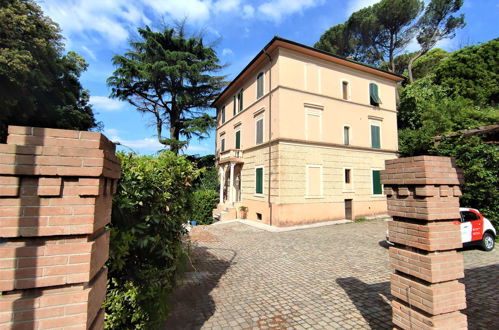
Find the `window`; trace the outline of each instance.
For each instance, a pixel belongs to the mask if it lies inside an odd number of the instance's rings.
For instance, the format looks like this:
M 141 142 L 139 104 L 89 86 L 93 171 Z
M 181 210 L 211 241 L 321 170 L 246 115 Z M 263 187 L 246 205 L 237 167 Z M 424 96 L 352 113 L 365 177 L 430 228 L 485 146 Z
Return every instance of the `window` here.
M 235 139 L 235 149 L 240 149 L 241 147 L 241 133 L 240 135 L 241 131 L 239 129 L 237 132 L 236 130 Z
M 371 123 L 371 147 L 375 149 L 380 149 L 381 145 L 380 132 L 380 128 L 379 124 L 377 124 Z
M 263 167 L 259 167 L 255 169 L 255 193 L 258 194 L 263 194 Z
M 233 100 L 233 115 L 234 117 L 237 113 L 237 99 L 236 95 L 234 95 Z
M 243 109 L 243 89 L 241 89 L 237 96 L 238 102 L 239 102 L 239 106 L 238 110 L 240 113 Z
M 261 98 L 263 96 L 264 92 L 264 74 L 265 73 L 261 72 L 257 75 L 257 99 Z
M 222 124 L 225 123 L 225 106 L 223 106 L 221 110 L 221 122 Z
M 382 187 L 380 179 L 380 170 L 372 170 L 372 190 L 374 195 L 378 195 L 382 194 Z
M 461 213 L 462 221 L 465 222 L 477 220 L 479 220 L 478 214 L 477 216 L 474 212 L 468 211 L 462 211 Z
M 260 144 L 263 143 L 263 118 L 261 118 L 256 121 L 256 144 Z
M 374 106 L 378 106 L 382 103 L 379 97 L 378 90 L 378 85 L 374 83 L 370 83 L 369 85 L 370 103 L 370 104 Z
M 306 188 L 305 197 L 312 198 L 321 198 L 323 193 L 322 180 L 322 165 L 306 165 Z
M 345 169 L 344 176 L 345 184 L 350 184 L 351 182 L 351 169 Z
M 344 140 L 344 145 L 349 145 L 350 143 L 350 127 L 348 126 L 344 126 L 343 136 Z
M 349 83 L 346 81 L 342 81 L 342 96 L 344 100 L 348 100 L 349 98 L 349 90 L 348 92 L 349 87 Z
M 221 152 L 224 152 L 225 150 L 225 138 L 222 138 L 221 141 Z

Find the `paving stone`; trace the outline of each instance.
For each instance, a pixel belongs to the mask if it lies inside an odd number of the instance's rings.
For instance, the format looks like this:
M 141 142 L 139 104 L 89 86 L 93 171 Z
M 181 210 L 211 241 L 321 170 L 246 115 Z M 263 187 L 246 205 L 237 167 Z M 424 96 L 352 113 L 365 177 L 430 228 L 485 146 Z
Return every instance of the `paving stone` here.
M 284 232 L 269 232 L 239 223 L 194 227 L 192 234 L 196 239 L 191 249 L 191 257 L 195 270 L 186 274 L 187 281 L 174 292 L 172 299 L 172 314 L 165 324 L 164 329 L 200 329 L 194 323 L 201 321 L 201 329 L 328 329 L 392 329 L 391 317 L 389 277 L 390 273 L 388 253 L 383 241 L 386 229 L 386 221 L 371 221 Z M 496 295 L 499 290 L 499 248 L 487 253 L 473 248 L 464 248 L 466 293 L 469 308 L 464 311 L 468 317 L 470 329 L 497 329 L 499 302 Z

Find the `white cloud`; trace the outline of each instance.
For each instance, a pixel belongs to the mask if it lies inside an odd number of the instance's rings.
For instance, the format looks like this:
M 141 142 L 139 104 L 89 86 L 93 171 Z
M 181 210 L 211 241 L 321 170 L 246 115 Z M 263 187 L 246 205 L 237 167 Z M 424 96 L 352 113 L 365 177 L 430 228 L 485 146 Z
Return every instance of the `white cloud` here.
M 156 138 L 151 138 L 147 137 L 142 139 L 128 140 L 122 139 L 116 136 L 116 137 L 110 139 L 114 142 L 119 142 L 119 143 L 125 151 L 133 151 L 142 154 L 154 153 L 160 150 L 165 149 L 165 146 L 159 142 Z
M 228 12 L 236 10 L 240 7 L 241 0 L 219 0 L 213 4 L 213 8 L 215 12 Z
M 149 6 L 160 15 L 168 15 L 175 19 L 180 19 L 187 18 L 191 21 L 195 21 L 199 20 L 204 21 L 208 19 L 210 15 L 210 11 L 211 1 L 207 0 L 181 0 L 183 1 L 175 0 L 142 0 L 143 3 Z
M 233 51 L 232 50 L 228 48 L 224 48 L 222 51 L 222 56 L 232 55 L 233 53 Z
M 85 33 L 96 33 L 108 42 L 115 44 L 128 40 L 129 34 L 129 27 L 144 23 L 146 18 L 142 13 L 142 9 L 124 0 L 71 0 L 67 1 L 45 1 L 40 3 L 45 13 L 60 25 L 65 35 L 70 37 L 76 34 Z
M 148 154 L 156 152 L 165 148 L 165 146 L 163 145 L 155 138 L 148 137 L 140 139 L 124 139 L 120 137 L 121 131 L 117 129 L 113 128 L 108 128 L 104 130 L 104 134 L 112 141 L 119 144 L 121 149 L 125 151 L 132 151 L 141 154 Z
M 114 128 L 107 128 L 105 129 L 104 130 L 104 134 L 109 137 L 109 138 L 118 136 L 119 132 L 119 130 Z
M 380 1 L 381 0 L 350 0 L 347 5 L 347 9 L 346 14 L 347 17 L 351 15 L 352 13 L 361 9 L 372 5 Z
M 247 19 L 250 18 L 252 18 L 254 15 L 255 10 L 253 6 L 249 5 L 244 5 L 243 8 L 243 17 Z
M 81 47 L 84 52 L 93 60 L 97 60 L 97 58 L 94 52 L 87 47 L 85 46 L 83 46 Z
M 123 102 L 115 99 L 111 99 L 105 96 L 91 96 L 90 99 L 90 103 L 94 106 L 95 110 L 99 111 L 117 111 L 122 109 L 126 103 Z
M 202 153 L 206 153 L 211 150 L 208 147 L 199 145 L 188 145 L 186 149 L 182 152 L 185 154 L 191 154 Z
M 325 0 L 276 0 L 272 1 L 269 1 L 262 4 L 258 7 L 258 11 L 262 14 L 267 18 L 276 22 L 280 22 L 284 16 L 302 12 L 303 10 L 323 4 Z

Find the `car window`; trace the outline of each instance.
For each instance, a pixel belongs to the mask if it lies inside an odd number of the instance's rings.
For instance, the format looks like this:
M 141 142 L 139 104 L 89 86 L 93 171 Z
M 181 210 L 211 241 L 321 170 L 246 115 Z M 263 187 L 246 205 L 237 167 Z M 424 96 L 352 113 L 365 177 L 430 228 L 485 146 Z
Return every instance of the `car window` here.
M 479 219 L 478 214 L 477 216 L 474 212 L 468 211 L 463 211 L 462 210 L 461 215 L 463 222 L 465 222 L 477 220 Z

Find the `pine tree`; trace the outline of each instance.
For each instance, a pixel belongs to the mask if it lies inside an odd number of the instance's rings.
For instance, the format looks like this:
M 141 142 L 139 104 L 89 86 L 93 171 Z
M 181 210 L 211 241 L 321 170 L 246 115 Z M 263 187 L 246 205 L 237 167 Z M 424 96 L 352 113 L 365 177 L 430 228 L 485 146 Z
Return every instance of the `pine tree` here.
M 202 38 L 196 37 L 186 38 L 183 25 L 179 27 L 156 32 L 147 27 L 138 30 L 141 40 L 131 42 L 131 50 L 123 55 L 114 55 L 113 62 L 117 68 L 108 80 L 108 85 L 112 87 L 111 97 L 127 101 L 143 113 L 151 113 L 154 119 L 158 141 L 176 153 L 188 144 L 188 140 L 194 136 L 200 138 L 206 137 L 211 129 L 215 124 L 215 118 L 209 115 L 206 110 L 225 84 L 223 76 L 214 75 L 223 68 L 213 48 L 204 45 Z M 169 136 L 165 137 L 163 133 L 164 129 L 169 130 Z

